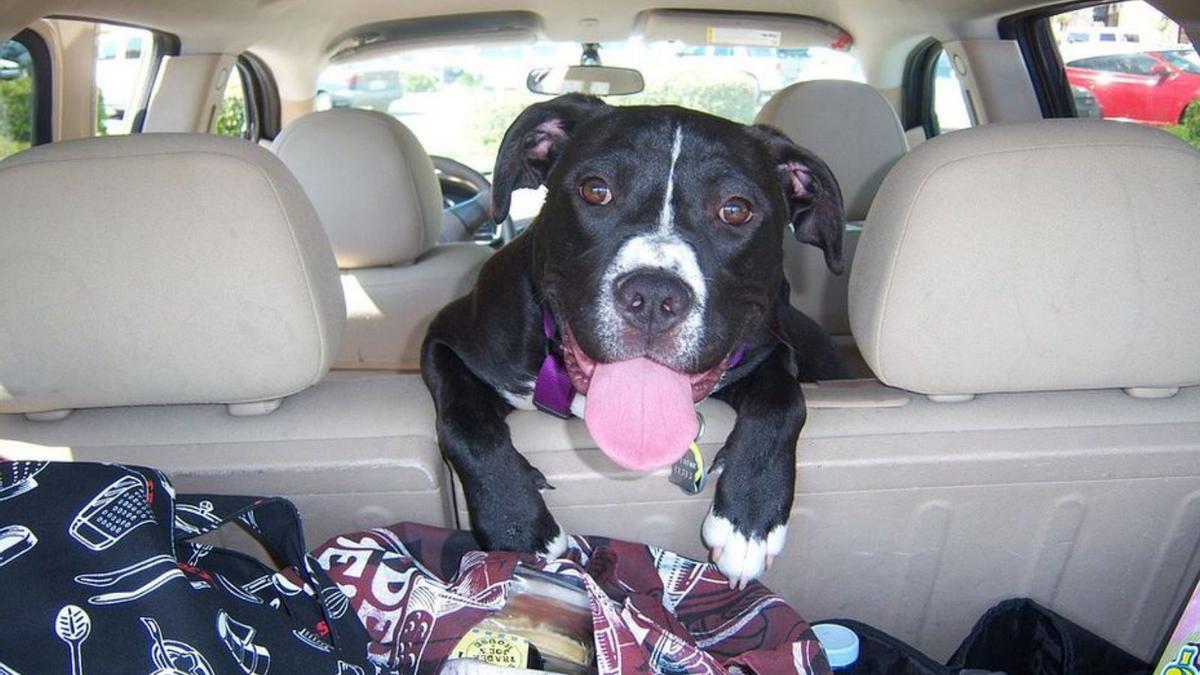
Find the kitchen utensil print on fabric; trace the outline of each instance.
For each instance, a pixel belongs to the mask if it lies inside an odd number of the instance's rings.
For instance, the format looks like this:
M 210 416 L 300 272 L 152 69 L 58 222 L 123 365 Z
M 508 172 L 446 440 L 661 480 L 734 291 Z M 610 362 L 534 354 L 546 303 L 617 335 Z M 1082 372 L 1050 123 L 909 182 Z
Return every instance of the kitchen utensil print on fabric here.
M 150 493 L 145 479 L 140 475 L 129 475 L 119 478 L 98 494 L 75 516 L 68 530 L 71 537 L 93 551 L 102 551 L 112 546 L 138 527 L 156 522 L 150 504 Z
M 269 650 L 253 642 L 256 632 L 255 628 L 232 619 L 224 610 L 219 610 L 217 617 L 216 628 L 219 637 L 229 651 L 230 655 L 234 658 L 247 675 L 267 675 L 270 666 L 271 658 Z
M 11 525 L 0 529 L 0 567 L 2 567 L 33 548 L 38 542 L 36 535 L 26 527 L 21 525 Z
M 367 674 L 362 667 L 356 665 L 347 663 L 339 659 L 338 664 L 338 671 L 336 675 L 367 675 Z M 4 675 L 1 671 L 0 675 Z
M 222 519 L 214 513 L 214 506 L 211 501 L 204 500 L 195 505 L 184 502 L 176 503 L 174 521 L 176 530 L 185 535 L 195 536 L 216 528 L 222 524 Z
M 238 586 L 219 573 L 213 572 L 212 576 L 226 592 L 244 602 L 251 604 L 263 604 L 263 600 Z
M 178 568 L 175 559 L 167 554 L 161 554 L 114 571 L 79 575 L 74 578 L 77 584 L 99 588 L 117 588 L 105 593 L 91 596 L 88 601 L 91 605 L 104 605 L 119 604 L 139 599 L 152 592 L 173 579 L 185 579 L 186 575 Z
M 42 470 L 48 463 L 47 461 L 12 461 L 8 462 L 0 462 L 0 502 L 28 492 L 36 488 L 39 484 L 35 479 L 36 474 Z
M 310 648 L 326 653 L 332 653 L 334 648 L 330 645 L 321 640 L 319 636 L 312 631 L 305 628 L 292 630 L 294 636 Z
M 322 603 L 326 608 L 332 619 L 336 620 L 340 619 L 345 615 L 349 608 L 350 603 L 349 599 L 343 591 L 337 586 L 329 586 L 321 589 L 319 593 Z
M 58 612 L 54 625 L 56 635 L 68 645 L 71 668 L 71 675 L 83 675 L 82 656 L 82 643 L 90 636 L 92 625 L 91 618 L 85 610 L 75 605 L 66 605 Z
M 150 657 L 156 669 L 151 675 L 214 675 L 214 671 L 209 663 L 201 653 L 190 645 L 177 640 L 169 640 L 164 638 L 161 628 L 155 619 L 150 617 L 139 617 L 151 637 Z

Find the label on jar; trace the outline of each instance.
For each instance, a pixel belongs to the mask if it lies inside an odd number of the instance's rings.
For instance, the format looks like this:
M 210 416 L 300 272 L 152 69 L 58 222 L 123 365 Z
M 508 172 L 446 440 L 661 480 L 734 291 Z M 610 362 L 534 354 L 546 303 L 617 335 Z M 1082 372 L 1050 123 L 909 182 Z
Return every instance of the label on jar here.
M 475 659 L 495 666 L 513 668 L 526 668 L 529 664 L 530 645 L 528 641 L 516 635 L 474 627 L 460 641 L 451 653 L 451 658 L 466 658 Z

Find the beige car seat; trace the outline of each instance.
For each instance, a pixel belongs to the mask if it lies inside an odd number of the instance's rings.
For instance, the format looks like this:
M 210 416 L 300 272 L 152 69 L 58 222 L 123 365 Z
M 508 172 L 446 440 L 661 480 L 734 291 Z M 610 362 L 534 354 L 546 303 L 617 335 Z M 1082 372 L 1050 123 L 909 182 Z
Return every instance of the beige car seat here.
M 492 249 L 471 242 L 437 244 L 443 220 L 440 187 L 432 162 L 413 133 L 391 115 L 365 110 L 339 109 L 309 114 L 290 124 L 275 140 L 271 148 L 302 184 L 329 236 L 340 269 L 347 308 L 346 332 L 333 364 L 334 369 L 412 370 L 419 367 L 420 347 L 432 317 L 450 301 L 467 293 Z

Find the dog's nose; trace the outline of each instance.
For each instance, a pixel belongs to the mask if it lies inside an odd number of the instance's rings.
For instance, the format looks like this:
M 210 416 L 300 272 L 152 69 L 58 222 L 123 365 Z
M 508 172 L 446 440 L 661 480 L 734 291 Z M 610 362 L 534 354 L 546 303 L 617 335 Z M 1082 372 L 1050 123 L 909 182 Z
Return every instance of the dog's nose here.
M 675 275 L 661 271 L 633 271 L 618 278 L 615 282 L 614 293 L 618 310 L 628 324 L 648 334 L 664 332 L 674 327 L 688 314 L 692 304 L 692 293 L 686 284 Z

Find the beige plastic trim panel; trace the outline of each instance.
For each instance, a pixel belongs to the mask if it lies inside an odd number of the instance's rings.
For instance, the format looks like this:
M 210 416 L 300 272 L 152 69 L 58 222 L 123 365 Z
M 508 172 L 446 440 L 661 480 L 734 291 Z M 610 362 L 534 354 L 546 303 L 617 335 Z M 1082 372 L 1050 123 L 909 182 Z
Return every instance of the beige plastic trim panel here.
M 1042 119 L 1041 112 L 1020 51 L 1015 41 L 994 39 L 969 39 L 942 43 L 959 73 L 975 125 L 997 122 L 1020 122 Z
M 211 128 L 227 82 L 236 61 L 236 56 L 225 54 L 188 54 L 164 57 L 156 80 L 143 127 L 145 132 L 186 132 L 207 133 Z
M 1143 658 L 1149 657 L 1200 562 L 1200 387 L 1187 387 L 1171 399 L 1133 400 L 1119 390 L 982 395 L 957 405 L 938 404 L 916 395 L 901 407 L 833 408 L 811 406 L 797 456 L 798 480 L 786 550 L 764 579 L 809 618 L 849 617 L 870 622 L 940 659 L 947 657 L 985 608 L 1006 597 L 1030 596 Z M 648 542 L 704 559 L 698 530 L 714 493 L 713 481 L 699 496 L 687 496 L 667 482 L 665 470 L 649 475 L 622 471 L 594 447 L 582 424 L 532 412 L 516 412 L 508 417 L 515 444 L 557 489 L 543 493 L 555 517 L 569 532 L 605 535 Z M 700 449 L 711 461 L 736 419 L 726 405 L 711 400 L 700 404 L 707 422 Z M 460 522 L 468 523 L 460 496 Z
M 288 497 L 296 502 L 302 512 L 307 543 L 313 547 L 338 534 L 405 520 L 448 526 L 453 522 L 440 454 L 434 439 L 432 403 L 418 377 L 376 373 L 372 374 L 335 374 L 311 388 L 288 397 L 275 413 L 254 417 L 231 417 L 222 405 L 156 406 L 77 410 L 68 418 L 55 423 L 31 422 L 21 415 L 0 415 L 0 457 L 111 461 L 158 467 L 169 473 L 180 491 Z
M 850 379 L 801 384 L 808 409 L 823 408 L 878 408 L 899 407 L 907 404 L 910 399 L 909 394 L 902 390 L 886 386 L 873 379 Z
M 1171 399 L 1135 400 L 1119 390 L 982 395 L 958 405 L 941 405 L 916 395 L 898 407 L 822 407 L 822 399 L 838 388 L 873 390 L 869 383 L 820 384 L 808 390 L 812 404 L 797 456 L 798 479 L 787 548 L 764 580 L 811 619 L 843 615 L 873 623 L 940 659 L 949 653 L 984 609 L 1004 597 L 1029 595 L 1143 658 L 1149 657 L 1200 562 L 1200 387 L 1184 387 Z M 33 423 L 18 415 L 0 415 L 0 455 L 109 460 L 155 465 L 169 471 L 182 491 L 288 495 L 300 505 L 310 545 L 336 534 L 405 519 L 440 524 L 454 522 L 444 466 L 436 447 L 432 403 L 417 375 L 334 373 L 313 388 L 289 397 L 275 414 L 235 419 L 216 405 L 79 410 L 58 423 Z M 665 472 L 637 474 L 621 470 L 595 448 L 582 423 L 533 412 L 515 412 L 508 418 L 515 444 L 557 489 L 544 494 L 552 512 L 568 531 L 642 540 L 703 559 L 698 529 L 713 496 L 713 483 L 699 496 L 687 496 L 667 482 Z M 712 400 L 701 403 L 707 424 L 700 448 L 710 462 L 736 421 L 732 408 Z

